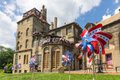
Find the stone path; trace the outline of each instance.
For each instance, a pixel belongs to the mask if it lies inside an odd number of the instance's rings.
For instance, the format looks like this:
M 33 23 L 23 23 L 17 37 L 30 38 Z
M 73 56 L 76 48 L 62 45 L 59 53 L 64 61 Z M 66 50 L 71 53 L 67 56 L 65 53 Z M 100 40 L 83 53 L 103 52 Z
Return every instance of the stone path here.
M 80 70 L 76 71 L 70 71 L 70 74 L 92 74 L 92 71 L 88 72 L 90 71 L 84 70 Z M 120 72 L 108 71 L 107 72 L 99 73 L 96 74 L 107 74 L 116 75 L 120 75 Z M 69 71 L 65 71 L 65 73 L 69 73 Z

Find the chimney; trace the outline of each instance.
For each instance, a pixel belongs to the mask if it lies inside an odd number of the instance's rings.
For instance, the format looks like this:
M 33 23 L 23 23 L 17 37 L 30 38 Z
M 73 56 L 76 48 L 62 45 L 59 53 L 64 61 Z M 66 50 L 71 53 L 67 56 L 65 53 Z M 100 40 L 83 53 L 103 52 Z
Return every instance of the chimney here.
M 66 23 L 65 21 L 64 25 L 68 24 Z
M 41 11 L 40 10 L 41 14 L 40 19 L 41 17 L 41 19 L 46 21 L 47 19 L 47 8 L 46 10 L 45 5 L 43 5 Z
M 54 29 L 57 28 L 57 17 L 54 17 Z
M 51 22 L 51 26 L 50 29 L 52 30 L 54 26 L 53 22 Z

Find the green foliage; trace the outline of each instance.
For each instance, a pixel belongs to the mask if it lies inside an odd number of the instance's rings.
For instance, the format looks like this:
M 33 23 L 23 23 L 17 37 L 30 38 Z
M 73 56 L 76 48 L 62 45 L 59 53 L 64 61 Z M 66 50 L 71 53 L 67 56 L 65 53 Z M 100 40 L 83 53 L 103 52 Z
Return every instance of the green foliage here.
M 12 63 L 8 63 L 10 64 L 7 64 L 7 69 L 6 73 L 12 73 L 12 68 L 13 64 Z
M 13 50 L 9 48 L 1 47 L 0 45 L 0 69 L 3 69 L 5 67 L 3 66 L 10 65 L 8 67 L 13 64 L 10 63 L 13 63 L 13 54 L 15 53 L 14 50 Z

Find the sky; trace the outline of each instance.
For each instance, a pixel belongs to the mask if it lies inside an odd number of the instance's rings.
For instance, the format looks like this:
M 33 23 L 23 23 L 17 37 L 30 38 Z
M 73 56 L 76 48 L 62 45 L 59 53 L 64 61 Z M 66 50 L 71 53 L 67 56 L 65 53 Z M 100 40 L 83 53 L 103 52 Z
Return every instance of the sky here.
M 43 4 L 44 4 L 47 9 L 47 19 L 48 23 L 50 23 L 52 22 L 54 17 L 57 17 L 58 19 L 58 27 L 64 25 L 64 23 L 77 22 L 84 30 L 84 26 L 89 22 L 93 23 L 98 22 L 99 22 L 108 18 L 118 13 L 120 8 L 120 0 L 0 0 L 0 45 L 2 46 L 9 47 L 13 49 L 15 49 L 16 39 L 17 22 L 22 19 L 22 14 L 29 10 L 33 8 L 38 8 L 36 9 L 40 10 Z

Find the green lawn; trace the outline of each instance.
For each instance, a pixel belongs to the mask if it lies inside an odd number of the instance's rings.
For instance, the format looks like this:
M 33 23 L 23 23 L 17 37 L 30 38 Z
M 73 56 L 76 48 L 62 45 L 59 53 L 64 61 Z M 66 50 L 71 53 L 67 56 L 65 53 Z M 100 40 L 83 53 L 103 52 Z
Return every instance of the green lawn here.
M 21 74 L 13 74 L 15 75 L 9 74 L 2 74 L 4 73 L 0 74 L 0 80 L 69 80 L 69 75 L 70 74 L 65 74 L 51 73 L 37 73 L 31 74 L 33 73 Z M 95 77 L 97 78 L 94 80 L 120 80 L 120 75 L 111 75 L 97 74 Z M 92 80 L 92 75 L 84 74 L 71 74 L 70 77 L 71 75 L 71 79 L 70 80 Z

